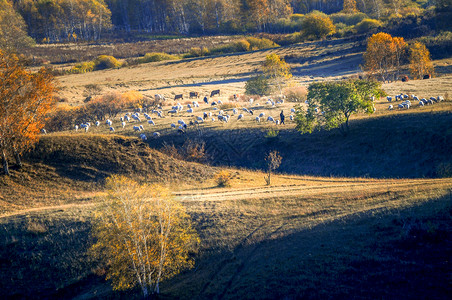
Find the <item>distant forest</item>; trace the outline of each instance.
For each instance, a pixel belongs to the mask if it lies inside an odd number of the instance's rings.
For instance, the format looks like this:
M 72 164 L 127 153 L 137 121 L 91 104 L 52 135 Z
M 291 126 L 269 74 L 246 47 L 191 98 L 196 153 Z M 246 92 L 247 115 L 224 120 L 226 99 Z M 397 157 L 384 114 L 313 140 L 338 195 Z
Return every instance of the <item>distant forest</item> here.
M 433 7 L 450 6 L 451 0 L 287 0 L 11 0 L 0 0 L 0 31 L 12 30 L 8 24 L 15 24 L 37 42 L 60 42 L 85 40 L 89 41 L 102 39 L 105 34 L 131 32 L 145 34 L 226 34 L 259 32 L 278 33 L 288 33 L 301 29 L 297 26 L 304 15 L 315 10 L 327 14 L 364 14 L 368 17 L 385 21 L 394 18 L 410 15 L 417 15 Z

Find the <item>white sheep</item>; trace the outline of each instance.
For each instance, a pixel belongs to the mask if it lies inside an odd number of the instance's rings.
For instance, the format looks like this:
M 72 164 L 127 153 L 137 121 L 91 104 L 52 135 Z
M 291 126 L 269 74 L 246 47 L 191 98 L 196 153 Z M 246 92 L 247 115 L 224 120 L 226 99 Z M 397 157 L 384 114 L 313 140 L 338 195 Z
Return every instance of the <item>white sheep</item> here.
M 267 121 L 271 122 L 275 122 L 274 118 L 272 116 L 268 116 Z
M 260 118 L 258 117 L 255 118 L 256 122 L 260 123 L 258 122 L 260 122 Z
M 392 102 L 392 97 L 390 96 L 385 97 L 387 98 L 388 102 Z
M 393 110 L 393 105 L 389 105 L 388 110 Z
M 42 128 L 41 131 L 41 133 L 45 135 L 46 133 L 47 135 L 47 133 L 46 129 Z
M 76 125 L 74 127 L 75 131 L 78 131 L 79 127 L 80 126 Z
M 238 110 L 235 108 L 233 108 L 233 111 L 232 111 L 234 115 L 238 113 Z
M 176 128 L 176 124 L 172 123 L 171 124 L 171 128 Z
M 295 109 L 293 108 L 292 107 L 290 111 L 294 113 L 295 113 Z
M 424 102 L 423 101 L 419 101 L 419 106 L 424 106 Z
M 289 118 L 292 122 L 294 118 L 294 116 L 292 115 L 290 115 Z
M 112 125 L 112 121 L 108 119 L 107 118 L 106 123 L 109 127 L 110 126 Z
M 243 114 L 239 114 L 237 120 L 241 120 L 243 118 Z
M 265 116 L 265 113 L 263 112 L 259 114 L 260 119 L 261 118 Z
M 202 122 L 203 122 L 203 117 L 198 116 L 197 119 L 197 121 Z
M 153 134 L 154 138 L 156 138 L 160 137 L 160 133 L 158 132 L 154 132 Z
M 147 136 L 144 134 L 140 134 L 140 139 L 143 141 L 147 140 Z
M 95 124 L 97 127 L 100 126 L 100 122 L 98 121 L 96 121 Z
M 171 114 L 175 114 L 179 111 L 176 109 L 171 109 L 173 110 L 169 110 L 168 113 Z
M 150 125 L 154 125 L 155 127 L 155 122 L 152 120 L 148 120 L 148 124 Z
M 193 113 L 193 109 L 191 108 L 190 107 L 187 111 L 187 113 Z
M 109 129 L 111 132 L 114 132 L 115 130 L 111 125 Z
M 133 130 L 136 131 L 141 131 L 141 128 L 138 126 L 133 126 Z
M 180 119 L 179 121 L 178 119 L 178 124 L 182 125 L 186 124 L 184 120 Z

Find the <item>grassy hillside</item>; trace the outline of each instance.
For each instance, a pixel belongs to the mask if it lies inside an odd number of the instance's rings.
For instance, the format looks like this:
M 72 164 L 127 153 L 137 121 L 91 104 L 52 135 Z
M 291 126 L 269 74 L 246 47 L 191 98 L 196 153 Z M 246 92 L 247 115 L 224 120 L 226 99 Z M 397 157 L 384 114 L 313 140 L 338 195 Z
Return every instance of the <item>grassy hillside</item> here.
M 269 127 L 253 128 L 226 128 L 222 130 L 204 130 L 201 139 L 198 132 L 188 132 L 189 138 L 204 141 L 212 163 L 218 165 L 265 169 L 264 157 L 271 150 L 278 150 L 284 158 L 278 172 L 324 176 L 369 177 L 379 178 L 386 177 L 440 177 L 452 175 L 452 119 L 452 112 L 421 113 L 385 115 L 359 119 L 352 121 L 349 134 L 345 137 L 337 130 L 325 131 L 302 135 L 297 132 L 289 124 L 289 130 L 281 126 L 271 128 L 280 132 L 276 137 L 266 137 Z M 166 135 L 158 143 L 182 143 L 188 138 L 174 135 Z
M 198 183 L 211 176 L 214 171 L 208 166 L 177 160 L 149 147 L 136 138 L 111 135 L 98 135 L 56 134 L 42 137 L 36 147 L 24 157 L 24 166 L 22 170 L 12 169 L 12 176 L 0 176 L 0 213 L 45 206 L 87 202 L 95 193 L 102 189 L 103 179 L 111 174 L 126 174 L 140 181 L 147 181 L 160 182 L 169 185 L 180 184 L 183 180 L 184 184 Z

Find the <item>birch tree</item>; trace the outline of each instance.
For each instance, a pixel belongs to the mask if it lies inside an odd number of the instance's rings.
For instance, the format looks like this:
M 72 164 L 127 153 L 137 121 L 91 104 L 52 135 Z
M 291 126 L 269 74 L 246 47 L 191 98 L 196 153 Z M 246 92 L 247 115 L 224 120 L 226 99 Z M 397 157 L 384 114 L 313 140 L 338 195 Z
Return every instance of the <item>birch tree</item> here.
M 127 290 L 139 285 L 144 297 L 160 292 L 160 282 L 176 275 L 185 269 L 193 267 L 194 261 L 189 251 L 195 250 L 199 242 L 199 238 L 190 223 L 189 217 L 181 204 L 172 198 L 168 189 L 155 185 L 140 184 L 123 176 L 116 175 L 106 179 L 107 195 L 103 199 L 95 214 L 95 221 L 93 234 L 96 240 L 95 244 L 90 248 L 90 253 L 108 263 L 107 279 L 112 280 L 112 285 L 115 290 Z

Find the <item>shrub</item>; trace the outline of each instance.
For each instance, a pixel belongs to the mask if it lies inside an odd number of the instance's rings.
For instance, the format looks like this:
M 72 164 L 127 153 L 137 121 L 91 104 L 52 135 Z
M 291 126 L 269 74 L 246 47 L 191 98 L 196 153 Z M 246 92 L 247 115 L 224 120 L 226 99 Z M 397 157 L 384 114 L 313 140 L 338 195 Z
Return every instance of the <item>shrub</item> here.
M 90 61 L 92 62 L 85 62 L 79 63 L 74 66 L 70 69 L 70 73 L 79 74 L 93 71 L 94 69 L 94 62 Z
M 366 18 L 368 18 L 366 14 L 361 12 L 351 14 L 342 13 L 338 13 L 332 14 L 328 17 L 330 17 L 334 24 L 341 23 L 345 24 L 349 26 L 358 24 L 360 22 Z
M 299 87 L 286 88 L 284 91 L 284 95 L 286 95 L 286 100 L 290 102 L 304 102 L 307 98 L 307 88 L 303 86 L 297 86 Z
M 214 179 L 217 184 L 217 186 L 222 187 L 228 187 L 232 184 L 230 182 L 232 178 L 231 173 L 225 170 L 222 170 L 215 174 Z
M 277 136 L 278 138 L 279 132 L 278 130 L 270 129 L 266 132 L 265 138 L 272 139 L 276 138 Z
M 99 55 L 94 61 L 94 70 L 100 70 L 114 68 L 118 68 L 122 65 L 121 64 L 115 57 L 106 55 Z
M 269 93 L 270 91 L 270 86 L 268 81 L 264 76 L 260 75 L 261 76 L 254 77 L 248 80 L 245 85 L 245 93 L 249 95 L 259 95 L 261 96 Z
M 305 37 L 310 38 L 318 38 L 316 39 L 324 38 L 329 35 L 336 33 L 336 28 L 329 17 L 319 13 L 309 13 L 305 18 L 302 23 L 303 27 L 302 32 Z
M 137 63 L 145 63 L 162 61 L 167 60 L 174 60 L 179 59 L 179 56 L 169 54 L 165 53 L 159 53 L 153 52 L 151 53 L 146 53 L 144 57 L 140 58 L 137 59 Z
M 205 47 L 200 48 L 198 47 L 192 47 L 189 52 L 187 56 L 186 54 L 186 57 L 198 57 L 207 56 L 209 54 L 209 50 Z
M 355 27 L 357 33 L 361 34 L 368 33 L 377 29 L 383 26 L 383 24 L 381 21 L 373 19 L 369 19 L 367 18 L 359 22 Z
M 279 47 L 279 45 L 272 41 L 266 38 L 259 38 L 253 37 L 249 37 L 245 39 L 250 45 L 250 50 L 258 50 L 272 48 Z

